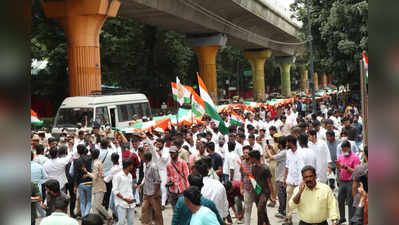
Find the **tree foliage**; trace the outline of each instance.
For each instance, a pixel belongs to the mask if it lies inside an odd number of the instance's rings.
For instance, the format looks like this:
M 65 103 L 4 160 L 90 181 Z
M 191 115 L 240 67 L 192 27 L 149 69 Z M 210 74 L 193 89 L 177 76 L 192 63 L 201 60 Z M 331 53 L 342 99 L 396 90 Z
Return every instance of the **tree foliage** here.
M 359 76 L 360 72 L 359 63 L 362 51 L 368 49 L 368 1 L 354 0 L 309 0 L 310 8 L 311 26 L 312 24 L 311 32 L 313 39 L 314 53 L 315 71 L 320 73 L 325 72 L 333 75 L 338 83 L 359 83 Z M 297 0 L 290 6 L 297 20 L 303 22 L 303 27 L 302 29 L 303 37 L 307 36 L 307 28 L 308 24 L 306 6 L 306 0 Z

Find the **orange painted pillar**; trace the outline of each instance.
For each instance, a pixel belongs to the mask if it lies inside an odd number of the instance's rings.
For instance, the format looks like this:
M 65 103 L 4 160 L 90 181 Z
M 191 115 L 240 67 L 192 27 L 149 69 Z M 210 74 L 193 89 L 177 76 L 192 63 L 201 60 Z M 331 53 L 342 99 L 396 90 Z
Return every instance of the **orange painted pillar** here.
M 66 0 L 62 1 L 48 1 L 42 3 L 45 14 L 48 18 L 56 19 L 63 27 L 68 41 L 68 66 L 70 90 L 70 96 L 85 96 L 89 94 L 93 91 L 101 90 L 101 68 L 100 55 L 99 34 L 104 23 L 107 18 L 116 16 L 120 6 L 120 2 L 115 0 L 109 2 L 109 0 Z
M 327 77 L 326 73 L 323 73 L 322 78 L 322 87 L 325 88 L 327 87 Z
M 216 105 L 218 101 L 217 92 L 217 83 L 216 62 L 216 58 L 218 51 L 220 48 L 220 46 L 203 46 L 199 47 L 194 47 L 192 48 L 196 54 L 197 55 L 199 70 L 200 75 L 208 89 L 210 95 L 213 101 L 214 101 Z
M 319 88 L 319 84 L 318 73 L 316 72 L 314 72 L 314 86 L 315 90 L 318 90 Z
M 333 78 L 331 74 L 329 75 L 328 76 L 328 84 L 331 85 L 332 85 L 333 81 Z

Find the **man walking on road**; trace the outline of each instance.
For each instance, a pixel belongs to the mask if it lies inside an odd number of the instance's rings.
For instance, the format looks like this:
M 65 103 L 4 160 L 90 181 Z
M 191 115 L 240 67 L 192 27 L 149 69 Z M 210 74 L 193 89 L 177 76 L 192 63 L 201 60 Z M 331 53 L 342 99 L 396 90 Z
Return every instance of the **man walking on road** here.
M 301 171 L 303 180 L 299 187 L 295 188 L 293 197 L 289 200 L 289 207 L 291 208 L 298 209 L 298 216 L 300 220 L 299 225 L 328 225 L 327 219 L 331 220 L 333 225 L 337 225 L 339 214 L 337 208 L 337 201 L 332 191 L 328 185 L 316 181 L 316 169 L 311 166 L 305 166 Z

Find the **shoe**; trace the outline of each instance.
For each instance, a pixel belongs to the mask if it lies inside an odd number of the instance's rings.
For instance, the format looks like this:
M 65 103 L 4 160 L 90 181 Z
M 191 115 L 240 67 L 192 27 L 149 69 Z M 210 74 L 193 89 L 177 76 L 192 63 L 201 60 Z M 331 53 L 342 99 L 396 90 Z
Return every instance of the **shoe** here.
M 343 218 L 339 220 L 338 223 L 338 224 L 342 224 L 346 223 L 346 219 L 344 218 Z
M 275 217 L 283 219 L 287 218 L 286 217 L 286 216 L 280 213 L 276 213 L 275 216 Z

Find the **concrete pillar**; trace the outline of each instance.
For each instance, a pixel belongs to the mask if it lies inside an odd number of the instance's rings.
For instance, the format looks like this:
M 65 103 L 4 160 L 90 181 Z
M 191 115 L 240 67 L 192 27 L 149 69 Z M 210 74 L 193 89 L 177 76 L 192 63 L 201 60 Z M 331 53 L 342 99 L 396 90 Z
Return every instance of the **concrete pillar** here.
M 291 97 L 291 84 L 290 73 L 291 67 L 295 60 L 295 58 L 293 57 L 278 57 L 277 59 L 276 57 L 277 64 L 280 70 L 281 76 L 281 93 L 282 95 L 287 97 Z
M 322 87 L 325 88 L 327 87 L 327 77 L 326 73 L 323 73 L 322 78 Z
M 316 71 L 314 74 L 314 87 L 316 91 L 320 88 L 319 87 L 318 84 L 319 86 L 318 74 Z
M 260 101 L 265 101 L 266 99 L 265 92 L 264 69 L 264 65 L 267 59 L 270 58 L 271 54 L 272 54 L 271 50 L 248 50 L 244 52 L 244 57 L 250 62 L 252 70 L 253 80 L 253 87 L 254 99 Z
M 216 63 L 216 59 L 217 53 L 221 46 L 225 46 L 227 39 L 226 35 L 220 34 L 212 35 L 208 35 L 197 37 L 190 37 L 186 39 L 186 43 L 193 49 L 197 56 L 199 68 L 199 73 L 205 84 L 213 101 L 217 104 L 218 100 L 217 94 L 218 94 L 217 82 Z
M 305 65 L 301 64 L 297 65 L 297 66 L 299 70 L 301 78 L 300 79 L 300 86 L 301 90 L 305 92 L 306 94 L 308 91 L 308 70 L 307 70 Z
M 107 18 L 116 16 L 120 6 L 120 2 L 115 0 L 110 2 L 107 0 L 65 0 L 63 1 L 48 1 L 42 2 L 42 4 L 46 17 L 55 19 L 63 26 L 68 42 L 68 65 L 70 89 L 70 96 L 85 96 L 96 90 L 101 90 L 101 66 L 100 57 L 99 34 L 103 25 Z

